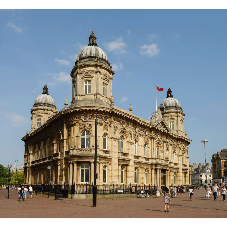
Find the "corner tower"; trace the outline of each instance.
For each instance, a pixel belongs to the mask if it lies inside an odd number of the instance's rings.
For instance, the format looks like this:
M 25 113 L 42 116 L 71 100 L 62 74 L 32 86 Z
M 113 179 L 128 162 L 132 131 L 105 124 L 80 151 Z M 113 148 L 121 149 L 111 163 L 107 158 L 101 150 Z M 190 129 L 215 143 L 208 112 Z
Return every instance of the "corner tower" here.
M 43 89 L 43 93 L 37 97 L 31 110 L 32 117 L 31 118 L 32 122 L 31 131 L 33 131 L 40 127 L 42 125 L 57 112 L 57 107 L 56 107 L 54 99 L 49 95 L 47 85 L 45 85 Z
M 108 61 L 107 55 L 102 49 L 97 46 L 95 34 L 92 32 L 89 38 L 89 44 L 78 53 L 77 59 L 73 68 L 71 72 L 72 82 L 72 100 L 71 105 L 77 107 L 85 107 L 89 106 L 94 107 L 110 107 L 114 102 L 112 92 L 112 81 L 114 73 L 112 67 Z
M 185 115 L 181 107 L 180 103 L 177 99 L 173 98 L 172 92 L 173 91 L 169 88 L 167 92 L 167 96 L 166 99 L 164 99 L 160 105 L 160 109 L 165 120 L 171 131 L 178 134 L 185 134 L 184 129 L 184 117 Z

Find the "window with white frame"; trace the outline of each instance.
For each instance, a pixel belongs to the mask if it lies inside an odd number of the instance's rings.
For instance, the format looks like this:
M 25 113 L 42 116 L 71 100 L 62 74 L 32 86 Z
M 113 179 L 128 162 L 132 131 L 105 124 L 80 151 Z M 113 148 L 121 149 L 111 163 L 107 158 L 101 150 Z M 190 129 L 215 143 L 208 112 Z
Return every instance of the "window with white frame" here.
M 147 144 L 145 144 L 144 147 L 144 157 L 147 157 Z
M 134 183 L 137 183 L 137 168 L 135 168 L 134 175 Z
M 174 130 L 174 122 L 172 120 L 170 123 L 169 121 L 169 126 L 170 130 Z
M 41 118 L 38 118 L 37 121 L 37 128 L 41 127 Z
M 89 183 L 90 181 L 90 167 L 87 163 L 83 163 L 81 166 L 80 171 L 80 177 L 81 175 L 80 180 L 80 182 L 85 183 Z
M 85 94 L 91 94 L 91 81 L 90 80 L 86 80 L 84 83 Z
M 103 182 L 104 184 L 107 183 L 107 167 L 105 166 L 103 166 Z
M 107 148 L 107 135 L 105 133 L 103 136 L 103 149 L 106 150 Z
M 90 148 L 90 133 L 88 131 L 84 131 L 81 135 L 81 148 Z
M 103 94 L 106 98 L 107 96 L 107 84 L 105 83 L 103 83 Z
M 134 155 L 137 155 L 137 143 L 138 142 L 134 141 Z
M 123 152 L 123 138 L 124 137 L 120 136 L 119 141 L 119 151 L 122 152 Z
M 124 169 L 125 168 L 121 167 L 121 182 L 123 185 L 124 181 Z

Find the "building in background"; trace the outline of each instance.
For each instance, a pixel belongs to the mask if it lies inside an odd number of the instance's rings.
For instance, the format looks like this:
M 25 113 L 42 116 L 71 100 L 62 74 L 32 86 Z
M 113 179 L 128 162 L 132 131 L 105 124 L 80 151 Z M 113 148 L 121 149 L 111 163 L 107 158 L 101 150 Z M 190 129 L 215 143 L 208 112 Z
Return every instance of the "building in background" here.
M 213 175 L 212 170 L 210 167 L 209 163 L 206 164 L 206 166 L 199 163 L 198 168 L 196 164 L 197 163 L 193 163 L 191 177 L 191 182 L 193 186 L 202 186 L 207 185 L 211 186 L 212 184 Z M 207 172 L 206 170 L 207 167 Z M 207 174 L 207 179 L 206 177 Z
M 227 149 L 222 149 L 221 152 L 214 153 L 212 156 L 211 163 L 212 161 L 213 175 L 213 183 L 217 183 L 220 184 L 224 182 L 227 178 Z
M 66 99 L 64 108 L 58 112 L 54 99 L 49 95 L 47 85 L 44 86 L 42 94 L 36 98 L 31 112 L 32 116 L 32 124 L 31 129 L 22 139 L 25 143 L 24 166 L 24 182 L 28 184 L 47 184 L 49 177 L 52 184 L 76 184 L 76 188 L 86 184 L 91 185 L 94 181 L 95 124 L 96 117 L 98 121 L 98 128 L 97 185 L 122 184 L 153 185 L 157 186 L 190 185 L 190 173 L 188 147 L 191 141 L 187 136 L 184 126 L 184 113 L 178 100 L 174 98 L 171 89 L 167 90 L 167 95 L 156 112 L 151 115 L 152 120 L 148 121 L 134 115 L 131 104 L 128 112 L 115 106 L 112 91 L 112 82 L 114 73 L 105 52 L 97 45 L 95 35 L 92 30 L 88 46 L 82 49 L 78 55 L 71 73 L 72 81 L 72 99 L 70 107 Z M 50 166 L 50 170 L 46 167 Z

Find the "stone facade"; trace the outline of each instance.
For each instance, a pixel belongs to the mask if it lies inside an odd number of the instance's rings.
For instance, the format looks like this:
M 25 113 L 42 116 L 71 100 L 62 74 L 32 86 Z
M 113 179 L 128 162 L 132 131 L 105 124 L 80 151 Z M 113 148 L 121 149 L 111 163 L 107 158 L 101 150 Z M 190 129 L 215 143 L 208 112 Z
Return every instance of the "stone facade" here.
M 103 50 L 97 46 L 96 37 L 92 31 L 89 41 L 89 45 L 79 53 L 71 74 L 72 80 L 72 101 L 70 107 L 65 102 L 65 108 L 57 112 L 52 101 L 47 100 L 47 106 L 52 103 L 48 113 L 46 109 L 42 112 L 35 110 L 44 106 L 37 102 L 31 111 L 33 120 L 31 132 L 26 134 L 22 139 L 25 143 L 24 167 L 25 171 L 25 183 L 39 184 L 47 183 L 49 172 L 51 182 L 57 184 L 76 184 L 77 186 L 94 183 L 95 125 L 95 121 L 97 117 L 97 143 L 98 147 L 97 164 L 97 185 L 120 184 L 129 184 L 165 186 L 176 185 L 190 185 L 190 173 L 188 147 L 191 141 L 184 130 L 184 113 L 178 101 L 177 106 L 170 87 L 167 93 L 167 97 L 157 111 L 151 115 L 151 122 L 134 115 L 130 106 L 129 112 L 115 106 L 112 93 L 112 81 L 114 73 Z M 40 127 L 36 128 L 37 114 L 44 120 Z M 50 172 L 46 167 L 51 166 Z

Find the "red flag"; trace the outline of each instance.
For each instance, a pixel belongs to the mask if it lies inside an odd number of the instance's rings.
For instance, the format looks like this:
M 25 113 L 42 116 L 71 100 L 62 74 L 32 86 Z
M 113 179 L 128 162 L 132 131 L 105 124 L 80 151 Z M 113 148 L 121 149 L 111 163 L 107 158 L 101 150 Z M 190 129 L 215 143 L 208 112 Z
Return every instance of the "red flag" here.
M 163 91 L 164 89 L 165 88 L 156 87 L 156 90 L 159 91 Z

